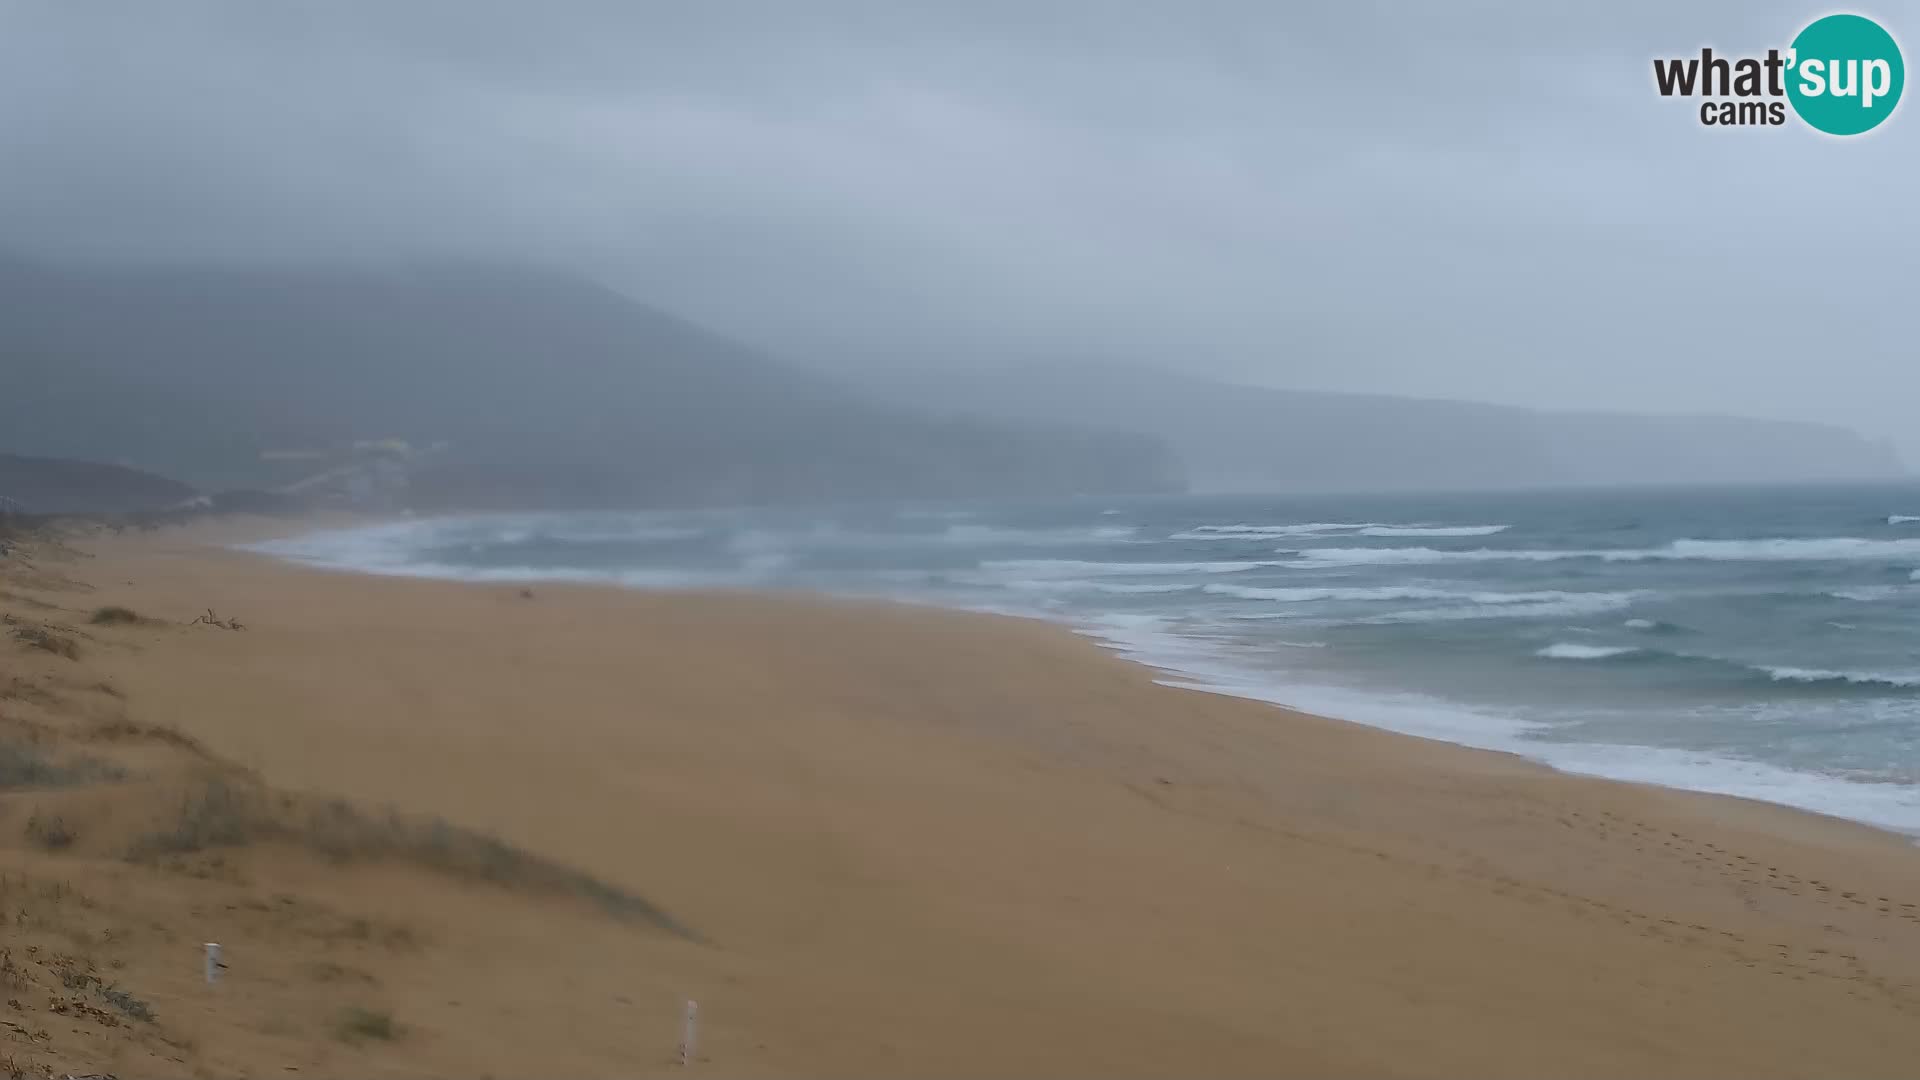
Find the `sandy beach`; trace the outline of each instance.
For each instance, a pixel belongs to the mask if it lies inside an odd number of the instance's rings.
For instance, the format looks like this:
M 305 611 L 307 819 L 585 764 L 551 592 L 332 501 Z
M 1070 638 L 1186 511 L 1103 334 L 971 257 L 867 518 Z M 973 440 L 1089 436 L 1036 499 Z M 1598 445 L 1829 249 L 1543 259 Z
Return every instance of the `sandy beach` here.
M 73 643 L 71 656 L 17 633 L 0 645 L 0 735 L 64 766 L 0 786 L 0 888 L 11 920 L 0 1057 L 21 1068 L 147 1075 L 1113 1075 L 1855 1077 L 1912 1075 L 1920 1047 L 1920 855 L 1906 838 L 1772 806 L 1562 775 L 1524 761 L 1154 683 L 1154 676 L 1058 626 L 1007 618 L 805 597 L 451 583 L 325 573 L 213 547 L 210 533 L 88 538 L 7 567 L 0 596 L 11 626 Z M 246 793 L 248 828 L 209 828 L 208 776 Z M 701 1006 L 694 1062 L 676 1058 L 684 1000 Z M 230 964 L 218 987 L 204 984 L 199 943 L 219 940 Z M 147 1003 L 148 1021 L 100 996 L 107 985 Z M 138 621 L 92 622 L 104 606 L 125 607 Z

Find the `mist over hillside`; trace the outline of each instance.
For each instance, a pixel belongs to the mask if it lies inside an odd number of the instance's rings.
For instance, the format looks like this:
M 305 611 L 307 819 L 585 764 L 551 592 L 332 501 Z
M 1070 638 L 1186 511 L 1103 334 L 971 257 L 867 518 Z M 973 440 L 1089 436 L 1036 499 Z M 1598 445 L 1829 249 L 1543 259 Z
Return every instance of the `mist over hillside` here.
M 407 504 L 423 509 L 601 505 L 678 505 L 828 499 L 1220 491 L 1398 491 L 1650 483 L 1727 483 L 1889 479 L 1906 475 L 1892 449 L 1835 426 L 1726 417 L 1542 411 L 1467 402 L 1255 388 L 1119 364 L 880 368 L 833 376 L 790 364 L 576 276 L 469 265 L 400 269 L 63 267 L 0 260 L 0 452 L 126 464 L 204 489 L 308 487 L 371 453 L 405 476 Z
M 353 446 L 397 446 L 411 454 L 411 501 L 418 506 L 636 505 L 875 497 L 1152 492 L 1180 489 L 1179 466 L 1160 443 L 1144 435 L 1081 428 L 1055 419 L 985 420 L 873 402 L 827 377 L 778 363 L 740 344 L 581 279 L 516 269 L 459 267 L 395 270 L 295 269 L 61 268 L 14 260 L 0 264 L 0 349 L 8 392 L 0 395 L 0 451 L 124 463 L 210 489 L 291 484 Z
M 1893 448 L 1843 428 L 1818 424 L 1725 417 L 1548 411 L 1460 401 L 1262 388 L 1192 378 L 1152 368 L 1064 363 L 965 371 L 869 369 L 848 378 L 896 402 L 932 405 L 1012 419 L 1054 417 L 1142 432 L 1164 439 L 1181 457 L 1194 490 L 1222 492 L 1321 492 L 1503 489 L 1586 485 L 1768 483 L 1895 479 L 1908 475 Z
M 173 480 L 122 466 L 61 459 L 40 458 L 0 453 L 0 513 L 62 514 L 67 513 L 120 513 L 154 511 L 176 506 L 196 496 L 192 488 Z

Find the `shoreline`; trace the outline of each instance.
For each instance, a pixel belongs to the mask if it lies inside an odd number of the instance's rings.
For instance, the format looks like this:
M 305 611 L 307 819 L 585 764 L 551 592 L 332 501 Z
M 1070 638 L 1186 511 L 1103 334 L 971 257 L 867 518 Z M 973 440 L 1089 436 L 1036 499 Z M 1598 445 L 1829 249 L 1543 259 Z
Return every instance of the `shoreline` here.
M 811 605 L 879 611 L 895 608 L 939 616 L 1026 624 L 1091 642 L 1100 655 L 1148 675 L 1152 686 L 1184 694 L 1208 695 L 1246 704 L 1280 718 L 1329 724 L 1387 738 L 1429 744 L 1558 777 L 1728 804 L 1767 814 L 1782 814 L 1876 835 L 1912 845 L 1920 854 L 1920 832 L 1767 798 L 1563 768 L 1532 752 L 1403 729 L 1279 700 L 1256 688 L 1211 681 L 1231 676 L 1158 662 L 1098 628 L 1040 613 L 956 606 L 917 596 L 873 596 L 755 586 L 705 586 L 671 587 L 628 584 L 568 573 L 548 578 L 515 576 L 466 577 L 313 562 L 261 549 L 264 544 L 330 530 L 415 524 L 431 518 L 350 516 L 301 519 L 301 525 L 289 526 L 281 519 L 249 520 L 236 532 L 231 522 L 215 519 L 205 527 L 170 527 L 161 531 L 188 539 L 189 546 L 308 573 L 374 580 L 415 581 L 484 589 L 536 587 L 630 594 L 691 601 L 767 602 L 804 607 Z M 1633 744 L 1596 744 L 1637 751 L 1658 750 Z
M 433 520 L 458 520 L 472 515 L 453 515 L 439 519 L 404 517 L 333 520 L 283 529 L 270 522 L 245 528 L 246 544 L 232 548 L 300 567 L 332 572 L 489 585 L 556 584 L 694 596 L 716 592 L 906 605 L 927 610 L 1023 619 L 1063 628 L 1093 641 L 1113 657 L 1155 673 L 1160 685 L 1222 695 L 1403 736 L 1523 759 L 1556 773 L 1760 803 L 1869 827 L 1920 845 L 1920 820 L 1899 821 L 1920 816 L 1920 789 L 1854 780 L 1716 753 L 1627 743 L 1560 743 L 1526 738 L 1529 721 L 1406 692 L 1285 682 L 1280 673 L 1247 668 L 1210 656 L 1193 659 L 1172 656 L 1115 628 L 1045 612 L 947 603 L 936 597 L 903 594 L 882 596 L 743 585 L 668 585 L 621 581 L 588 572 L 559 571 L 549 576 L 511 573 L 485 574 L 448 569 L 443 573 L 318 560 L 264 550 L 261 545 L 344 528 L 401 527 Z M 1909 798 L 1885 803 L 1883 793 L 1890 788 Z M 1852 812 L 1834 808 L 1835 801 L 1852 801 Z M 1157 638 L 1183 641 L 1178 634 L 1155 632 Z M 216 522 L 211 535 L 223 536 Z
M 193 1004 L 198 987 L 168 980 L 175 944 L 119 969 L 172 1024 L 189 1015 L 201 1070 L 421 1075 L 563 1071 L 578 1075 L 671 1073 L 680 1002 L 701 1001 L 703 1068 L 724 1075 L 962 1075 L 1687 1076 L 1904 1075 L 1920 1041 L 1920 852 L 1894 833 L 1775 805 L 1567 774 L 1526 759 L 1178 687 L 1056 623 L 893 604 L 753 593 L 670 594 L 576 584 L 475 584 L 319 570 L 173 533 L 91 540 L 67 570 L 86 590 L 32 593 L 55 614 L 123 604 L 154 621 L 87 641 L 85 677 L 110 679 L 130 720 L 173 730 L 278 790 L 465 828 L 655 903 L 706 945 L 615 923 L 592 907 L 433 876 L 388 859 L 336 866 L 268 848 L 226 850 L 224 869 L 97 870 L 167 918 L 158 897 L 186 890 L 199 911 L 320 902 L 405 933 L 412 945 L 352 955 L 407 1036 L 349 1045 L 269 1016 L 305 1016 L 339 990 L 291 963 L 272 985 L 243 981 L 315 938 L 180 922 L 175 941 L 229 940 L 238 984 L 272 1013 L 242 1023 Z M 86 829 L 74 855 L 35 855 L 22 865 L 86 885 Z M 185 625 L 207 606 L 246 623 L 240 634 Z M 25 653 L 54 680 L 77 681 L 69 661 Z

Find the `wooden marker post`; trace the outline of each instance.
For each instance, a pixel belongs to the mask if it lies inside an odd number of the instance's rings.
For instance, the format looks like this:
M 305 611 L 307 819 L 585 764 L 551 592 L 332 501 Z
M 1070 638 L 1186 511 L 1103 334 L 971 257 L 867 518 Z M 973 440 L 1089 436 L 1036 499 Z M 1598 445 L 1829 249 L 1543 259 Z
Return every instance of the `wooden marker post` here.
M 694 1000 L 688 999 L 685 1004 L 682 1035 L 679 1049 L 680 1063 L 683 1067 L 689 1065 L 696 1057 L 698 1005 Z

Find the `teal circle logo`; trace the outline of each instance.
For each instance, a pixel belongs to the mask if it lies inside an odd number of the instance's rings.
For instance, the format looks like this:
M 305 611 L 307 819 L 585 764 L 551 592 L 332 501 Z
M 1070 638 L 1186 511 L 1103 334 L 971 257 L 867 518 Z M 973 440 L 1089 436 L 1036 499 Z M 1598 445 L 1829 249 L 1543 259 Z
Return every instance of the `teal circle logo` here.
M 1884 121 L 1898 104 L 1904 85 L 1904 63 L 1898 46 L 1892 36 L 1874 20 L 1851 14 L 1834 14 L 1816 20 L 1801 31 L 1791 45 L 1787 94 L 1794 111 L 1813 128 L 1835 136 L 1851 136 L 1869 131 Z

